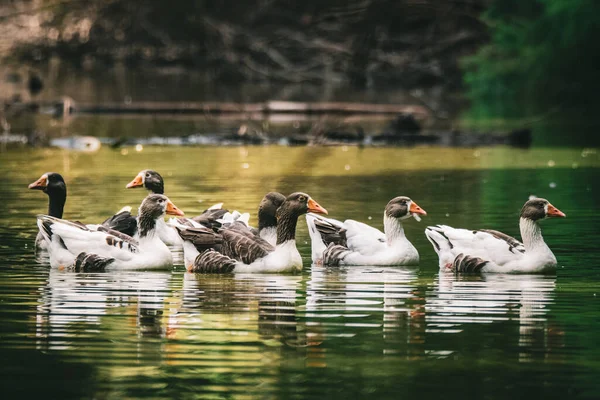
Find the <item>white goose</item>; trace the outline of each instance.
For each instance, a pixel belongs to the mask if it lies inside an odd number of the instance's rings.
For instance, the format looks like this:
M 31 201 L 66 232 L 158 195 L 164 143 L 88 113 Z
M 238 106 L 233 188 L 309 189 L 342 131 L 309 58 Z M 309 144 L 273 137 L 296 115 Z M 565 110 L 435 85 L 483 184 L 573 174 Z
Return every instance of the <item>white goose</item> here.
M 172 266 L 172 257 L 169 248 L 161 241 L 156 233 L 157 220 L 164 218 L 165 213 L 182 216 L 182 212 L 164 195 L 151 194 L 146 197 L 139 208 L 137 222 L 139 240 L 112 230 L 100 227 L 96 231 L 88 229 L 85 225 L 45 215 L 38 216 L 37 223 L 46 240 L 50 244 L 48 248 L 51 266 L 55 268 L 65 268 L 74 267 L 78 270 L 129 269 L 152 269 L 168 267 Z
M 543 198 L 535 198 L 526 202 L 521 211 L 519 225 L 523 243 L 503 233 L 492 230 L 476 230 L 458 229 L 442 225 L 426 227 L 425 233 L 439 257 L 440 269 L 455 272 L 530 273 L 540 273 L 555 270 L 557 262 L 554 255 L 543 239 L 538 221 L 550 217 L 565 217 L 566 215 Z
M 207 229 L 194 229 L 180 230 L 180 234 L 184 240 L 184 249 L 188 248 L 191 243 L 196 249 L 198 255 L 193 262 L 187 266 L 189 272 L 213 272 L 220 273 L 235 272 L 258 273 L 273 273 L 294 272 L 302 270 L 302 259 L 297 249 L 295 239 L 295 233 L 298 217 L 306 212 L 327 213 L 327 211 L 305 193 L 296 192 L 288 196 L 280 207 L 276 210 L 277 236 L 276 246 L 272 245 L 254 233 L 244 223 L 235 223 L 228 227 L 224 227 L 217 233 Z
M 384 210 L 384 232 L 363 223 L 353 220 L 347 220 L 342 222 L 309 214 L 306 216 L 311 242 L 313 263 L 327 265 L 416 265 L 419 261 L 419 255 L 416 249 L 406 237 L 402 225 L 402 221 L 412 217 L 419 220 L 419 215 L 426 215 L 425 211 L 409 198 L 404 196 L 399 196 L 389 201 Z

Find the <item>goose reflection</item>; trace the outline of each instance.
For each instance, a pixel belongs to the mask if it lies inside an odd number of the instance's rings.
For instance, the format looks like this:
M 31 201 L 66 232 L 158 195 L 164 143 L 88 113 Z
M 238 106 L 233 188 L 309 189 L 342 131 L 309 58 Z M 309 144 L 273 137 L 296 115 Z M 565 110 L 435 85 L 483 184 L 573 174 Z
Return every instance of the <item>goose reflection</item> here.
M 475 324 L 513 324 L 518 323 L 518 337 L 512 344 L 518 347 L 519 361 L 526 361 L 541 348 L 547 351 L 551 345 L 558 345 L 552 336 L 561 336 L 560 331 L 551 326 L 547 320 L 547 314 L 554 301 L 554 293 L 556 286 L 556 276 L 487 274 L 476 276 L 458 276 L 450 274 L 440 274 L 431 292 L 427 293 L 426 310 L 427 336 L 442 333 L 460 333 L 469 326 Z M 451 349 L 445 353 L 452 353 Z
M 167 272 L 137 272 L 127 271 L 107 273 L 80 273 L 50 269 L 46 284 L 42 288 L 36 318 L 36 334 L 38 348 L 45 350 L 58 350 L 90 345 L 84 338 L 94 338 L 101 337 L 107 341 L 113 340 L 117 343 L 126 335 L 134 331 L 141 337 L 163 337 L 166 333 L 162 317 L 165 300 L 169 296 L 170 288 L 171 274 Z
M 169 321 L 169 331 L 178 331 L 177 338 L 193 339 L 197 338 L 206 341 L 223 341 L 224 335 L 233 342 L 253 340 L 265 342 L 273 340 L 292 346 L 298 341 L 296 315 L 297 292 L 302 278 L 298 276 L 241 274 L 229 275 L 220 275 L 185 273 L 183 277 L 183 287 L 180 306 L 176 313 L 172 314 Z
M 368 350 L 388 354 L 408 353 L 412 343 L 422 341 L 424 328 L 423 295 L 417 284 L 417 269 L 413 267 L 389 267 L 353 266 L 332 268 L 312 265 L 311 279 L 307 284 L 306 318 L 310 322 L 308 335 L 313 336 L 313 340 L 322 342 L 331 339 L 353 337 L 362 333 L 368 334 L 379 331 L 383 337 L 383 348 L 372 346 Z

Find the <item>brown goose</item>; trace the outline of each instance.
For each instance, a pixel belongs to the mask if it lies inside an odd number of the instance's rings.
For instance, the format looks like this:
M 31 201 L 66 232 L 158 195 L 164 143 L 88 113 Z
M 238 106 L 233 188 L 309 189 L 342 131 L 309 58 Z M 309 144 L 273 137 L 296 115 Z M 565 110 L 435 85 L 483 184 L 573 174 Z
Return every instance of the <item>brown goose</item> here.
M 200 253 L 187 269 L 192 272 L 231 272 L 270 273 L 299 271 L 302 267 L 302 260 L 296 247 L 295 238 L 295 233 L 298 217 L 308 212 L 321 213 L 327 214 L 327 211 L 305 193 L 298 192 L 289 195 L 277 210 L 275 216 L 277 225 L 276 230 L 277 238 L 275 247 L 246 227 L 236 224 L 230 227 L 223 228 L 216 233 L 205 230 L 199 231 L 187 230 L 181 230 L 180 234 L 185 242 L 193 243 Z M 270 212 L 265 208 L 265 213 Z
M 526 202 L 521 211 L 519 224 L 523 243 L 503 233 L 493 230 L 476 230 L 458 229 L 443 225 L 431 226 L 426 228 L 425 233 L 439 257 L 440 268 L 447 271 L 462 272 L 524 273 L 540 273 L 555 270 L 557 262 L 556 258 L 543 239 L 540 226 L 538 222 L 548 217 L 565 217 L 566 215 L 543 198 L 535 198 Z

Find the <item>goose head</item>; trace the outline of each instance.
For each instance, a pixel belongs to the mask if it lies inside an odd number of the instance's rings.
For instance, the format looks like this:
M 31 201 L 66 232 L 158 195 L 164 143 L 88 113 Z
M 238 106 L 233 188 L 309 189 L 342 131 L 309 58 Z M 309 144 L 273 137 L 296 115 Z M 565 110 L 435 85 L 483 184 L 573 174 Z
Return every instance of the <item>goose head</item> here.
M 399 196 L 389 201 L 385 208 L 385 216 L 399 220 L 403 220 L 412 217 L 420 221 L 419 215 L 427 215 L 426 211 L 424 210 L 408 197 L 404 196 Z
M 295 239 L 295 232 L 297 221 L 299 216 L 308 212 L 323 214 L 327 214 L 327 210 L 322 207 L 307 194 L 299 191 L 288 196 L 276 212 L 277 226 L 277 245 L 279 245 Z
M 528 220 L 536 221 L 544 219 L 548 217 L 567 217 L 564 213 L 552 205 L 548 200 L 541 198 L 533 198 L 525 203 L 521 211 L 520 217 Z
M 165 214 L 180 216 L 185 214 L 175 206 L 166 196 L 159 194 L 149 194 L 143 201 L 140 206 L 138 212 L 138 232 L 140 239 L 148 236 L 152 237 L 158 220 L 164 217 Z
M 155 194 L 164 194 L 164 182 L 162 176 L 157 172 L 153 170 L 141 170 L 131 182 L 126 185 L 126 188 L 130 188 L 143 187 Z
M 171 202 L 168 197 L 160 194 L 150 194 L 145 198 L 140 206 L 139 211 L 140 216 L 148 217 L 156 220 L 162 217 L 166 214 L 178 216 L 182 216 L 185 214 Z
M 289 195 L 277 210 L 276 215 L 278 219 L 285 214 L 290 214 L 297 217 L 308 212 L 320 214 L 328 214 L 327 210 L 321 206 L 306 193 L 296 192 Z
M 66 194 L 66 186 L 65 182 L 63 178 L 60 174 L 52 172 L 48 172 L 43 174 L 39 179 L 27 186 L 29 189 L 40 190 L 49 195 L 56 193 L 62 193 Z
M 282 205 L 286 198 L 283 194 L 276 192 L 269 192 L 264 196 L 259 205 L 258 214 L 259 226 L 259 230 L 265 228 L 269 227 L 273 227 L 277 225 L 276 210 Z

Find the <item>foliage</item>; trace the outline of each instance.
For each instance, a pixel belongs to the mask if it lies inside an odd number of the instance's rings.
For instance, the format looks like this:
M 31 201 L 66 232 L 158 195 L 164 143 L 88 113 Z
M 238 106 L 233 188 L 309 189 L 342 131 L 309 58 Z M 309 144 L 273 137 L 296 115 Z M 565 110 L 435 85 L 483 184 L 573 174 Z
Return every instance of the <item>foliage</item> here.
M 44 9 L 44 39 L 16 47 L 18 57 L 42 60 L 53 54 L 78 62 L 83 59 L 107 62 L 123 61 L 131 63 L 176 64 L 195 67 L 202 70 L 215 79 L 249 81 L 326 82 L 348 82 L 360 86 L 368 86 L 380 77 L 385 84 L 394 81 L 406 88 L 419 88 L 440 85 L 454 86 L 461 81 L 457 58 L 471 53 L 486 40 L 485 28 L 478 18 L 487 0 L 466 0 L 447 2 L 435 0 L 308 0 L 300 2 L 285 0 L 224 0 L 217 2 L 205 0 L 176 0 L 155 2 L 143 0 L 44 0 L 48 7 Z
M 476 55 L 466 58 L 464 65 L 466 71 L 465 80 L 473 107 L 472 117 L 522 117 L 554 110 L 579 109 L 596 102 L 596 92 L 600 78 L 600 49 L 596 43 L 600 33 L 600 25 L 596 22 L 600 11 L 600 2 L 593 0 L 496 0 L 483 15 L 491 30 L 491 42 L 479 50 Z

